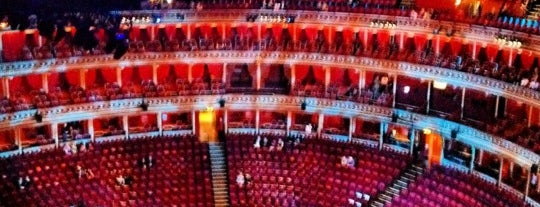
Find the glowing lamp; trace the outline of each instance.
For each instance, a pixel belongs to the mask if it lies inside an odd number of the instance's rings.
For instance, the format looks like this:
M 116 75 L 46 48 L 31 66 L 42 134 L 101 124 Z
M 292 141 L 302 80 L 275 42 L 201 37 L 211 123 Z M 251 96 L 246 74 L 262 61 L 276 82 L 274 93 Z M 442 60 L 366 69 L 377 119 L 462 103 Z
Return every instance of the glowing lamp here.
M 435 81 L 433 82 L 433 86 L 435 89 L 439 89 L 442 90 L 446 89 L 447 85 L 447 83 L 445 82 Z
M 431 130 L 427 128 L 425 128 L 424 130 L 423 128 L 423 132 L 426 136 L 427 135 L 431 134 Z
M 405 86 L 403 87 L 403 91 L 406 95 L 407 94 L 410 92 L 410 86 Z

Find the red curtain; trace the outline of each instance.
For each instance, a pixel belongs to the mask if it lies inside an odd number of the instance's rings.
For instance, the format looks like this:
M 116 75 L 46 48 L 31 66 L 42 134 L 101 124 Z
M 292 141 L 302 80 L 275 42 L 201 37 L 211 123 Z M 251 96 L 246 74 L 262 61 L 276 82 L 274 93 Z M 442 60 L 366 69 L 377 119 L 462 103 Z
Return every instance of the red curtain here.
M 116 70 L 114 69 L 104 68 L 102 69 L 98 69 L 88 70 L 85 75 L 86 79 L 86 85 L 88 86 L 92 86 L 96 81 L 96 75 L 98 71 L 99 70 L 103 76 L 103 77 L 105 80 L 105 82 L 115 82 L 117 81 L 116 74 Z
M 527 118 L 528 110 L 527 111 L 528 106 L 526 104 L 509 99 L 507 99 L 506 106 L 506 113 L 509 114 L 514 115 L 517 119 L 518 120 Z
M 3 49 L 4 56 L 6 61 L 15 61 L 19 59 L 20 55 L 25 44 L 25 33 L 20 31 L 11 31 L 9 32 L 4 32 L 2 35 L 2 41 Z
M 417 51 L 423 50 L 427 42 L 427 36 L 424 34 L 416 34 L 415 37 L 414 36 Z
M 328 116 L 324 116 L 324 128 L 330 128 L 343 129 L 347 129 L 349 128 L 344 128 L 344 120 L 345 118 L 338 116 L 334 116 L 326 115 Z
M 315 66 L 305 65 L 297 65 L 295 69 L 296 71 L 296 83 L 300 83 L 306 76 L 308 72 L 310 67 L 312 67 L 314 72 L 315 78 L 317 81 L 317 83 L 323 84 L 325 79 L 325 72 L 322 66 L 314 65 Z
M 140 27 L 138 26 L 133 26 L 130 33 L 130 40 L 133 41 L 138 41 L 142 40 L 140 38 Z
M 354 33 L 353 28 L 345 28 L 344 27 L 343 32 L 344 43 L 351 43 L 353 41 L 354 37 L 353 38 Z

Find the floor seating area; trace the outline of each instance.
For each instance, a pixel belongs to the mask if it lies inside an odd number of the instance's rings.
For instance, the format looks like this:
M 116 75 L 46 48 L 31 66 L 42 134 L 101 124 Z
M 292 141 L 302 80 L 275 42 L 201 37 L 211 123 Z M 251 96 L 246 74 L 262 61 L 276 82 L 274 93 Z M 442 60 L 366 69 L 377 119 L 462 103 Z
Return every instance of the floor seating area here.
M 266 148 L 261 140 L 261 148 L 254 148 L 256 137 L 250 134 L 236 134 L 227 136 L 227 157 L 229 168 L 229 185 L 231 202 L 232 206 L 348 206 L 351 200 L 367 205 L 368 201 L 384 189 L 411 162 L 411 158 L 405 155 L 389 151 L 383 151 L 349 143 L 340 143 L 329 140 L 311 137 L 305 138 L 300 137 L 290 138 L 273 135 L 261 135 L 262 139 L 266 138 L 269 143 L 276 143 L 280 138 L 285 142 L 284 147 L 280 152 L 276 147 L 272 152 L 268 143 Z M 356 166 L 352 168 L 341 166 L 340 160 L 342 156 L 352 156 L 356 162 Z M 239 185 L 236 181 L 240 172 L 252 179 L 247 179 L 245 185 Z M 359 194 L 366 195 L 366 199 L 356 199 Z M 295 139 L 299 139 L 296 146 L 293 143 Z
M 173 137 L 147 138 L 87 144 L 84 151 L 80 145 L 77 153 L 66 154 L 62 148 L 50 151 L 13 157 L 0 160 L 0 206 L 72 206 L 84 204 L 84 206 L 189 206 L 208 207 L 213 206 L 213 194 L 211 181 L 209 156 L 207 144 L 201 143 L 191 135 Z M 31 181 L 22 190 L 19 185 L 18 179 L 27 177 Z M 118 184 L 118 176 L 122 176 L 127 180 L 125 185 Z M 79 166 L 83 169 L 84 174 L 79 178 Z M 151 155 L 153 165 L 148 161 Z M 142 161 L 143 157 L 147 160 L 145 165 Z M 132 180 L 128 185 L 127 176 Z M 87 170 L 92 172 L 92 177 Z
M 464 173 L 455 169 L 438 166 L 434 166 L 415 181 L 409 185 L 408 189 L 401 191 L 398 196 L 394 197 L 391 203 L 385 206 L 392 207 L 412 206 L 453 207 L 483 206 L 490 207 L 511 207 L 527 206 L 523 199 L 507 191 L 503 190 L 495 185 L 473 175 Z

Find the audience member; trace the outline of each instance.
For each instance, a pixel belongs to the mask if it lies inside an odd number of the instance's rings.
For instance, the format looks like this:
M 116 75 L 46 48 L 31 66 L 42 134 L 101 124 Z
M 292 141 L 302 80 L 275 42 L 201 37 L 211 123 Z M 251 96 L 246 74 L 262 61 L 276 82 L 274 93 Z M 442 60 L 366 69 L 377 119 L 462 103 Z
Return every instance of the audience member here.
M 259 137 L 258 135 L 254 144 L 254 148 L 256 149 L 260 148 L 260 143 L 261 139 L 260 134 Z
M 243 187 L 245 183 L 245 177 L 243 172 L 242 171 L 238 171 L 238 174 L 236 178 L 236 183 L 241 187 Z
M 278 151 L 282 151 L 282 150 L 284 146 L 284 142 L 280 137 L 277 142 L 277 145 L 276 150 Z

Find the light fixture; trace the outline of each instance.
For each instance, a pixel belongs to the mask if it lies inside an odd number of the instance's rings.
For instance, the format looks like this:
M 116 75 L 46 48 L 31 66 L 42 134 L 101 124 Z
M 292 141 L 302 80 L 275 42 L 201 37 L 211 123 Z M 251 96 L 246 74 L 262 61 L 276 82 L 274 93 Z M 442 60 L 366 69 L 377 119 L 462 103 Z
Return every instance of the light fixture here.
M 374 28 L 387 29 L 395 29 L 397 27 L 397 23 L 396 21 L 382 20 L 377 19 L 373 19 L 370 23 L 370 27 Z
M 499 34 L 495 36 L 495 42 L 501 47 L 517 48 L 521 48 L 522 44 L 522 41 L 519 39 L 515 37 L 501 34 Z
M 441 90 L 445 90 L 447 86 L 447 83 L 446 82 L 436 81 L 437 80 L 433 81 L 433 88 Z
M 430 133 L 432 132 L 431 129 L 427 128 L 426 128 L 422 130 L 424 131 L 422 132 L 426 135 L 432 134 Z
M 403 87 L 403 91 L 406 95 L 407 94 L 410 92 L 410 86 L 405 86 Z

